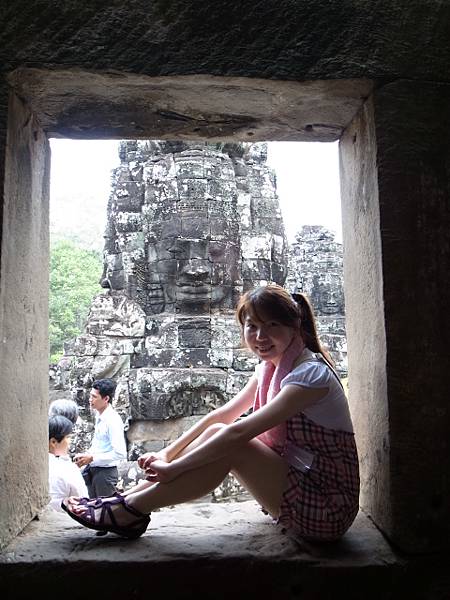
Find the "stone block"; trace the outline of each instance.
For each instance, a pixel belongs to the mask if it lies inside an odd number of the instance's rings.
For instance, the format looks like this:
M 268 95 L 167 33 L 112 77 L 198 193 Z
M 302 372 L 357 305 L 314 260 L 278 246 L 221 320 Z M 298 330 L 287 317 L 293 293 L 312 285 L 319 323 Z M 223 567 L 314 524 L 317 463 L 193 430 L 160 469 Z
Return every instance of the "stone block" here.
M 211 322 L 210 318 L 199 317 L 179 320 L 178 331 L 180 348 L 209 348 L 211 345 Z
M 241 252 L 244 259 L 262 259 L 269 260 L 271 259 L 272 245 L 272 235 L 269 233 L 265 234 L 242 238 Z
M 175 158 L 176 176 L 180 179 L 205 179 L 205 167 L 204 163 L 206 159 L 201 153 L 198 157 L 178 155 Z
M 210 235 L 212 240 L 216 240 L 225 241 L 238 239 L 239 233 L 239 225 L 235 219 L 231 219 L 218 211 L 211 212 L 212 208 L 209 204 L 208 211 L 209 209 Z
M 126 233 L 133 232 L 142 231 L 143 225 L 143 219 L 141 213 L 133 212 L 122 212 L 116 212 L 115 221 L 116 231 L 119 233 Z
M 135 420 L 131 422 L 127 435 L 128 440 L 134 444 L 153 444 L 151 443 L 164 444 L 170 440 L 174 440 L 191 427 L 199 420 L 200 416 L 192 416 L 158 422 L 143 420 Z
M 226 371 L 219 369 L 198 369 L 191 369 L 191 385 L 193 389 L 210 389 L 222 393 L 226 392 L 227 380 L 227 375 Z
M 143 169 L 143 178 L 147 185 L 152 185 L 168 180 L 175 179 L 177 175 L 177 171 L 173 155 L 169 154 L 157 156 L 156 160 L 146 163 Z
M 180 199 L 178 184 L 176 179 L 168 179 L 153 184 L 146 189 L 145 198 L 145 203 L 150 205 L 155 209 L 155 216 L 158 220 L 170 214 L 175 208 Z
M 230 398 L 232 397 L 241 391 L 251 377 L 254 372 L 247 372 L 235 371 L 231 369 L 228 372 L 226 391 Z
M 91 382 L 97 379 L 110 378 L 115 379 L 121 375 L 126 374 L 130 367 L 130 355 L 118 355 L 113 355 L 105 356 L 97 355 L 94 359 L 93 363 L 84 381 L 85 387 L 89 387 Z
M 133 368 L 147 367 L 156 368 L 181 368 L 204 367 L 210 366 L 210 357 L 208 348 L 186 348 L 182 349 L 178 348 L 174 349 L 154 348 L 152 347 L 139 354 L 131 356 L 131 364 Z
M 270 281 L 285 281 L 288 271 L 285 263 L 277 263 L 272 261 L 270 267 L 271 267 L 270 272 Z
M 233 180 L 235 175 L 232 163 L 228 156 L 222 154 L 205 160 L 205 177 L 210 179 L 225 180 Z
M 93 301 L 86 329 L 86 333 L 94 335 L 103 335 L 115 337 L 143 337 L 145 329 L 145 314 L 139 305 L 125 295 L 119 292 L 106 292 L 96 296 Z
M 238 371 L 249 371 L 253 373 L 256 366 L 259 362 L 259 360 L 251 351 L 246 348 L 242 348 L 233 350 L 233 361 L 232 366 L 233 370 Z
M 160 316 L 146 317 L 146 327 L 145 348 L 147 349 L 152 347 L 163 348 L 174 348 L 178 347 L 178 323 L 173 315 L 164 314 Z
M 198 211 L 183 211 L 181 234 L 183 238 L 194 239 L 207 240 L 210 234 L 210 224 L 207 215 L 203 214 Z
M 206 202 L 207 196 L 207 179 L 187 179 L 187 178 L 180 181 L 178 186 L 179 192 L 179 196 L 180 208 L 185 209 L 194 206 L 196 202 Z
M 242 260 L 242 275 L 243 279 L 248 279 L 255 282 L 255 286 L 257 282 L 263 280 L 267 281 L 271 281 L 272 273 L 272 265 L 271 261 L 267 259 L 257 258 L 246 258 Z
M 211 348 L 208 352 L 208 363 L 211 367 L 224 368 L 228 368 L 232 366 L 233 362 L 233 350 L 230 348 L 220 348 Z
M 128 180 L 117 183 L 113 196 L 113 203 L 117 210 L 139 213 L 144 199 L 144 188 L 140 182 L 137 182 Z
M 214 202 L 219 202 L 232 203 L 236 202 L 237 192 L 236 184 L 234 179 L 217 179 L 213 178 L 208 180 L 207 183 L 206 191 L 208 198 L 213 199 Z
M 211 300 L 209 297 L 203 298 L 196 298 L 192 300 L 188 297 L 182 292 L 177 290 L 177 295 L 175 301 L 175 312 L 180 315 L 185 314 L 196 315 L 209 314 L 211 305 Z
M 211 343 L 211 348 L 237 348 L 241 346 L 241 339 L 240 328 L 235 319 L 234 316 L 224 317 L 226 316 L 214 316 L 211 321 L 211 332 L 212 336 Z
M 135 256 L 140 256 L 144 251 L 144 235 L 142 231 L 137 231 L 133 232 L 121 232 L 117 234 L 117 244 L 120 251 L 125 255 L 125 253 L 131 254 L 135 253 Z M 123 256 L 124 265 L 125 267 L 125 260 Z
M 158 421 L 192 415 L 192 392 L 185 390 L 177 390 L 170 393 L 164 393 L 156 391 L 152 392 L 150 396 L 131 397 L 131 417 L 134 419 L 145 419 Z
M 74 343 L 70 349 L 70 352 L 79 356 L 93 356 L 97 351 L 98 343 L 98 339 L 95 335 L 83 334 L 73 340 Z

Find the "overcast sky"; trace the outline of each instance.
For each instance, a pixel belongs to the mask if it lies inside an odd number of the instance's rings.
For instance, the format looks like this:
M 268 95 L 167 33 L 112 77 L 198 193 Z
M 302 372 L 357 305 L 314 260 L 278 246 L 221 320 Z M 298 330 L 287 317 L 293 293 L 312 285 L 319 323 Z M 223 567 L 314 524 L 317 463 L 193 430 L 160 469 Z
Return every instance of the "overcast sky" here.
M 295 234 L 303 224 L 322 225 L 335 232 L 337 241 L 342 241 L 341 225 L 338 156 L 338 143 L 269 142 L 268 163 L 276 172 L 278 193 L 288 238 L 291 242 Z M 119 164 L 117 141 L 88 141 L 51 139 L 52 154 L 51 181 L 51 214 L 57 215 L 57 199 L 69 193 L 71 197 L 78 195 L 95 197 L 104 208 L 106 218 L 106 204 L 109 194 L 111 169 Z M 104 227 L 102 223 L 99 230 L 103 232 Z
M 335 232 L 337 241 L 342 241 L 341 222 L 341 209 L 339 183 L 338 143 L 330 143 L 270 142 L 268 152 L 268 164 L 275 170 L 277 178 L 277 188 L 287 236 L 290 242 L 301 225 L 322 225 Z

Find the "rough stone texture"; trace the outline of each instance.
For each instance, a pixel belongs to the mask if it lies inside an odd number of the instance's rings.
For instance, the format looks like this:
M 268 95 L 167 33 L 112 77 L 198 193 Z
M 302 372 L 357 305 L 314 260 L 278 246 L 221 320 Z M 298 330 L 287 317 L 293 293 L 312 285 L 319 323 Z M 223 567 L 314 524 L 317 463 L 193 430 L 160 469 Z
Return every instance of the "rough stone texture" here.
M 285 81 L 276 82 L 260 79 L 237 77 L 218 77 L 203 75 L 179 77 L 150 77 L 141 74 L 100 72 L 85 72 L 74 70 L 43 71 L 38 69 L 21 68 L 7 76 L 8 80 L 20 96 L 27 98 L 46 130 L 56 137 L 91 138 L 204 139 L 234 142 L 238 139 L 249 141 L 282 140 L 335 141 L 356 112 L 362 99 L 368 96 L 372 88 L 372 82 L 365 80 L 291 82 Z
M 113 600 L 127 598 L 146 599 L 149 594 L 179 599 L 215 600 L 277 598 L 283 600 L 305 599 L 310 600 L 343 598 L 360 600 L 362 592 L 366 600 L 407 598 L 411 600 L 446 600 L 450 577 L 445 557 L 405 557 L 393 551 L 369 519 L 361 512 L 351 528 L 340 542 L 320 545 L 295 542 L 281 532 L 253 501 L 223 504 L 199 502 L 165 509 L 153 514 L 148 531 L 137 541 L 123 540 L 112 534 L 98 539 L 93 532 L 81 527 L 64 514 L 46 512 L 35 521 L 0 554 L 0 583 L 4 596 L 10 600 L 27 600 L 38 593 L 50 595 L 57 585 L 69 589 L 72 600 L 81 600 L 93 595 Z
M 374 97 L 378 166 L 378 183 L 382 240 L 383 293 L 386 340 L 387 387 L 390 445 L 392 537 L 402 547 L 420 546 L 447 549 L 450 536 L 450 483 L 448 464 L 450 453 L 450 417 L 446 376 L 450 369 L 450 362 L 447 342 L 449 331 L 447 310 L 450 305 L 450 288 L 447 281 L 450 268 L 450 135 L 450 86 L 430 83 L 418 87 L 408 82 L 395 82 L 381 89 Z
M 3 232 L 7 232 L 2 241 L 0 291 L 0 365 L 0 407 L 2 418 L 0 469 L 0 546 L 20 532 L 23 527 L 47 502 L 46 486 L 47 470 L 47 436 L 45 428 L 35 428 L 35 422 L 44 422 L 47 414 L 47 385 L 44 380 L 36 379 L 36 373 L 48 370 L 46 353 L 42 351 L 48 344 L 48 219 L 48 205 L 49 147 L 46 137 L 35 120 L 20 100 L 11 94 L 9 108 L 10 117 L 5 159 L 2 169 L 4 174 Z
M 423 84 L 420 89 L 407 82 L 396 82 L 378 91 L 374 97 L 374 113 L 369 104 L 345 134 L 342 144 L 344 214 L 344 233 L 347 237 L 345 282 L 348 320 L 349 352 L 356 356 L 349 373 L 362 462 L 363 482 L 363 503 L 386 532 L 403 547 L 447 547 L 450 523 L 444 515 L 450 513 L 450 484 L 445 466 L 450 455 L 448 432 L 450 426 L 445 375 L 450 367 L 443 328 L 448 329 L 445 313 L 450 297 L 446 282 L 450 255 L 448 233 L 450 224 L 449 195 L 449 165 L 450 149 L 448 137 L 440 138 L 440 131 L 449 131 L 450 121 L 448 109 L 450 90 L 446 85 Z M 382 234 L 381 239 L 374 224 L 379 220 Z M 357 172 L 351 172 L 352 165 L 361 165 Z
M 5 174 L 5 170 L 1 166 L 6 164 L 5 163 L 6 144 L 8 123 L 8 105 L 9 91 L 5 84 L 3 76 L 0 75 L 0 201 L 0 249 L 3 233 L 3 217 L 5 198 L 4 192 Z M 1 270 L 0 272 L 0 279 L 1 277 Z
M 388 81 L 404 78 L 411 80 L 409 93 L 394 85 L 375 110 L 376 139 L 372 137 L 368 148 L 346 153 L 345 170 L 366 172 L 371 192 L 355 185 L 346 232 L 351 247 L 360 248 L 368 273 L 357 268 L 348 292 L 366 298 L 360 311 L 357 301 L 347 308 L 347 319 L 354 310 L 361 327 L 348 332 L 351 371 L 353 346 L 357 371 L 369 377 L 349 389 L 362 392 L 361 404 L 375 414 L 367 423 L 381 434 L 372 451 L 374 472 L 366 472 L 366 482 L 376 478 L 386 494 L 384 518 L 374 509 L 375 520 L 413 552 L 436 550 L 449 539 L 444 525 L 450 522 L 443 486 L 448 486 L 448 454 L 443 446 L 447 437 L 448 409 L 441 404 L 448 391 L 438 388 L 448 371 L 446 350 L 429 358 L 428 351 L 444 338 L 445 317 L 434 308 L 448 305 L 448 220 L 442 204 L 448 196 L 448 96 L 440 82 L 450 82 L 449 5 L 441 0 L 402 2 L 348 2 L 272 0 L 249 6 L 236 2 L 218 3 L 154 2 L 135 0 L 131 3 L 111 1 L 56 3 L 51 0 L 21 0 L 2 6 L 0 29 L 0 68 L 3 74 L 23 67 L 66 72 L 65 100 L 54 110 L 44 102 L 36 120 L 59 118 L 68 108 L 66 123 L 71 135 L 103 137 L 116 126 L 121 138 L 134 137 L 137 122 L 152 123 L 146 111 L 152 108 L 140 102 L 138 114 L 130 113 L 135 93 L 118 103 L 108 87 L 98 94 L 96 73 L 119 83 L 131 76 L 168 76 L 159 89 L 160 130 L 141 130 L 142 138 L 160 137 L 178 121 L 179 137 L 210 137 L 224 132 L 221 114 L 230 125 L 228 133 L 236 131 L 229 96 L 217 97 L 211 121 L 198 118 L 203 106 L 212 112 L 204 86 L 198 93 L 194 120 L 182 113 L 164 112 L 164 97 L 174 85 L 186 81 L 192 89 L 200 73 L 226 87 L 230 79 L 237 76 L 244 96 L 258 77 L 278 86 L 281 104 L 284 92 L 281 79 L 296 82 L 305 95 L 297 95 L 300 127 L 293 129 L 280 115 L 279 104 L 264 103 L 267 98 L 261 86 L 254 88 L 271 115 L 273 139 L 301 139 L 310 124 L 310 139 L 320 139 L 323 123 L 328 130 L 333 123 L 322 120 L 321 104 L 306 81 L 324 82 L 324 95 L 331 93 L 339 79 L 372 78 L 377 89 Z M 13 348 L 2 362 L 2 407 L 9 420 L 25 396 L 28 408 L 1 429 L 0 456 L 10 459 L 10 439 L 30 432 L 42 441 L 47 412 L 36 407 L 46 405 L 47 349 L 41 326 L 43 308 L 36 311 L 36 353 L 19 362 Z M 4 294 L 0 305 L 1 325 L 16 333 L 19 321 L 8 318 L 20 304 L 32 305 L 43 287 L 33 279 L 47 262 L 46 243 L 32 245 L 38 271 L 20 270 L 18 257 L 13 266 L 21 278 L 18 293 Z M 4 186 L 1 274 L 3 295 L 10 275 L 11 249 L 24 246 L 28 229 L 9 229 L 8 215 L 15 197 Z M 40 495 L 23 485 L 10 490 L 1 487 L 8 508 L 1 539 L 10 539 L 17 528 L 9 527 L 19 513 L 22 526 L 27 522 L 28 508 Z M 8 153 L 16 154 L 18 133 L 28 126 L 27 119 L 18 121 L 8 112 L 10 131 Z M 94 75 L 88 97 L 99 100 L 90 104 L 79 91 L 83 78 Z M 2 108 L 0 119 L 0 158 L 5 157 L 5 115 Z M 426 291 L 412 307 L 405 300 L 405 289 Z M 33 454 L 34 474 L 43 473 L 47 456 Z M 355 95 L 334 94 L 335 114 Z M 17 173 L 6 158 L 0 167 L 7 181 Z M 382 178 L 379 201 L 383 204 L 381 223 L 376 214 L 378 175 Z M 96 124 L 94 117 L 103 102 L 109 119 Z M 363 287 L 374 280 L 373 291 L 384 306 L 370 299 Z M 443 519 L 428 519 L 430 506 L 436 506 Z M 253 130 L 239 127 L 235 139 L 245 138 Z M 386 432 L 385 445 L 395 457 L 392 468 L 382 444 Z M 394 222 L 402 231 L 401 244 L 392 232 Z M 32 105 L 33 99 L 22 91 L 21 102 Z M 436 483 L 437 495 L 430 500 L 429 491 Z M 385 176 L 391 163 L 396 176 Z M 353 242 L 362 228 L 363 242 Z M 411 243 L 421 249 L 421 255 L 411 251 Z M 2 80 L 0 96 L 3 107 L 5 94 Z M 39 487 L 45 483 L 39 475 L 34 480 Z M 394 305 L 400 317 L 395 327 Z M 350 149 L 353 143 L 351 136 L 345 139 Z M 430 81 L 438 82 L 430 94 Z M 19 164 L 21 170 L 27 161 L 24 157 Z M 24 393 L 23 378 L 29 382 Z M 422 459 L 416 472 L 417 456 Z M 433 243 L 435 230 L 439 244 Z M 370 366 L 360 370 L 365 360 Z
M 290 292 L 302 292 L 306 294 L 311 302 L 315 313 L 318 333 L 322 343 L 330 352 L 335 364 L 337 372 L 344 378 L 348 373 L 347 348 L 345 326 L 345 310 L 344 301 L 342 244 L 336 242 L 334 234 L 322 226 L 312 226 L 308 225 L 302 227 L 296 235 L 295 241 L 289 246 L 289 262 L 288 273 L 285 286 Z
M 224 504 L 197 502 L 155 512 L 146 534 L 137 541 L 122 540 L 111 534 L 104 538 L 96 538 L 93 532 L 78 525 L 67 516 L 46 512 L 9 546 L 0 557 L 0 583 L 9 600 L 29 597 L 30 590 L 43 592 L 60 580 L 70 587 L 70 595 L 74 600 L 95 594 L 111 598 L 147 598 L 150 584 L 152 595 L 163 593 L 171 598 L 299 598 L 322 598 L 343 597 L 360 599 L 363 584 L 365 598 L 388 598 L 399 584 L 406 562 L 394 554 L 377 530 L 364 515 L 360 514 L 351 529 L 339 543 L 325 545 L 299 544 L 281 532 L 253 501 Z M 53 574 L 50 583 L 49 568 Z
M 0 65 L 7 72 L 25 64 L 50 69 L 63 67 L 113 72 L 119 84 L 125 73 L 142 73 L 148 76 L 205 74 L 299 81 L 325 79 L 371 78 L 388 80 L 398 78 L 449 80 L 450 50 L 448 46 L 450 11 L 448 4 L 437 0 L 407 2 L 384 0 L 368 4 L 362 1 L 330 2 L 326 0 L 265 0 L 250 8 L 235 0 L 219 5 L 213 0 L 206 0 L 200 5 L 179 0 L 161 1 L 134 0 L 130 3 L 102 0 L 87 4 L 78 0 L 62 5 L 51 0 L 18 0 L 2 9 Z
M 92 430 L 88 399 L 90 386 L 95 378 L 112 377 L 118 381 L 115 406 L 127 425 L 127 436 L 133 437 L 133 429 L 140 428 L 139 444 L 133 443 L 128 450 L 132 461 L 140 451 L 161 448 L 174 438 L 167 437 L 168 428 L 140 427 L 141 422 L 176 420 L 188 426 L 194 417 L 199 418 L 228 400 L 247 382 L 258 360 L 244 348 L 234 314 L 236 303 L 243 291 L 268 281 L 283 284 L 287 271 L 287 244 L 272 171 L 266 166 L 267 144 L 234 144 L 170 141 L 123 141 L 120 145 L 121 164 L 113 173 L 105 237 L 104 268 L 100 283 L 108 290 L 94 298 L 83 334 L 65 344 L 65 353 L 57 369 L 61 389 L 69 389 L 81 408 L 84 425 L 78 427 L 74 442 L 79 450 L 89 445 Z M 136 467 L 132 465 L 130 481 L 135 479 Z M 128 464 L 123 469 L 123 485 L 129 482 L 124 471 Z M 144 430 L 151 437 L 143 438 Z
M 372 102 L 368 101 L 340 141 L 342 208 L 344 247 L 344 278 L 348 351 L 351 358 L 351 367 L 349 373 L 349 401 L 357 440 L 361 474 L 361 488 L 360 503 L 369 513 L 377 515 L 376 522 L 382 522 L 384 531 L 391 531 L 391 512 L 389 420 L 386 380 L 386 343 L 384 319 L 383 285 L 378 186 L 376 167 L 376 140 Z

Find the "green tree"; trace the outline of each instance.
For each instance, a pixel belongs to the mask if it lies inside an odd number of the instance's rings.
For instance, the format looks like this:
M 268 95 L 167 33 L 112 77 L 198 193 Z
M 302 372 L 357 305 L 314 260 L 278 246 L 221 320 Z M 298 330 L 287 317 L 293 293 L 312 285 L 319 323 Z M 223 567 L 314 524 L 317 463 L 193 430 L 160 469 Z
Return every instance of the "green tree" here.
M 50 261 L 49 331 L 50 343 L 50 363 L 57 362 L 63 353 L 63 342 L 71 339 L 79 334 L 84 326 L 92 298 L 101 290 L 98 282 L 102 271 L 102 258 L 98 252 L 81 248 L 69 240 L 59 240 L 51 244 Z

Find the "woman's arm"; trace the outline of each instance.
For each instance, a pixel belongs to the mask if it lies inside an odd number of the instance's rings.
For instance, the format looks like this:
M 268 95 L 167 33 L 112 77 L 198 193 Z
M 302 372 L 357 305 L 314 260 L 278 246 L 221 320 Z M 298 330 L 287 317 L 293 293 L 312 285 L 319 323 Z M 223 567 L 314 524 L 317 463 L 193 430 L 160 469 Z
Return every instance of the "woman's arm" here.
M 252 406 L 256 392 L 257 384 L 256 377 L 253 376 L 236 396 L 224 405 L 207 414 L 167 447 L 156 453 L 148 453 L 139 458 L 138 463 L 141 468 L 145 468 L 154 460 L 160 459 L 170 463 L 180 452 L 200 435 L 211 425 L 217 423 L 223 423 L 228 424 L 234 421 L 247 410 Z
M 152 481 L 170 481 L 182 473 L 217 460 L 271 428 L 284 422 L 296 414 L 318 401 L 326 395 L 328 388 L 305 388 L 295 385 L 285 385 L 273 400 L 260 409 L 243 419 L 231 423 L 201 445 L 187 454 L 173 460 L 170 465 L 157 461 L 151 464 L 149 474 Z

